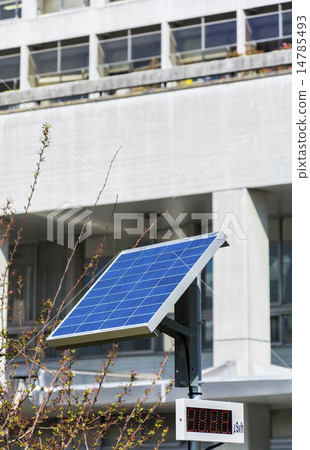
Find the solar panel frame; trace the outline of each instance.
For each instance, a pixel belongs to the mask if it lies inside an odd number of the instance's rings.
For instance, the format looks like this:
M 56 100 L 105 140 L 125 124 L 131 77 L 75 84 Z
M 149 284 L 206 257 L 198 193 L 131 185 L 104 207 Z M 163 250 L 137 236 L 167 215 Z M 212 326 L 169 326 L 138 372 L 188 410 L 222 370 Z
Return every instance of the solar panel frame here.
M 127 339 L 151 337 L 156 335 L 156 329 L 164 318 L 194 280 L 200 273 L 215 253 L 226 241 L 226 235 L 221 231 L 217 233 L 206 234 L 137 248 L 123 251 L 113 260 L 107 269 L 103 272 L 95 283 L 91 288 L 74 307 L 71 311 L 47 339 L 49 345 L 58 348 L 72 348 L 87 345 L 94 345 L 100 343 L 114 342 Z M 91 330 L 70 334 L 56 335 L 59 329 L 65 321 L 74 318 L 74 313 L 78 308 L 81 303 L 91 293 L 95 295 L 102 278 L 105 276 L 105 285 L 109 284 L 108 279 L 113 277 L 113 267 L 121 256 L 123 260 L 125 255 L 131 255 L 135 252 L 140 252 L 144 250 L 148 253 L 145 257 L 140 257 L 139 262 L 143 262 L 147 265 L 148 259 L 153 264 L 154 260 L 151 261 L 150 254 L 155 253 L 163 246 L 168 247 L 175 246 L 173 254 L 184 263 L 184 259 L 177 255 L 177 248 L 178 244 L 184 245 L 185 241 L 196 241 L 214 237 L 213 242 L 206 248 L 201 255 L 192 266 L 187 266 L 188 270 L 180 282 L 178 282 L 173 290 L 169 294 L 168 285 L 165 289 L 165 284 L 168 278 L 163 276 L 159 281 L 163 283 L 160 288 L 157 284 L 156 289 L 163 292 L 168 291 L 166 295 L 166 299 L 155 312 L 145 314 L 145 323 L 131 324 L 131 317 L 127 319 L 128 324 L 119 327 L 107 328 L 103 330 Z M 148 295 L 145 296 L 145 290 L 141 289 L 141 293 L 133 295 L 135 299 L 138 294 L 142 299 L 140 305 L 133 308 L 137 310 L 143 301 L 143 309 L 152 309 L 147 304 Z M 157 261 L 161 268 L 166 262 L 161 260 L 171 258 L 168 250 L 165 256 L 165 250 L 159 257 L 163 256 L 160 261 Z M 123 285 L 115 286 L 115 299 L 118 296 L 117 291 L 121 291 Z M 128 263 L 124 262 L 124 273 L 130 269 L 135 268 L 128 268 Z M 119 274 L 122 269 L 122 261 L 116 270 Z M 135 279 L 133 274 L 129 276 L 131 283 Z M 147 271 L 142 278 L 146 275 L 146 279 L 144 283 L 148 284 Z M 126 302 L 131 302 L 127 294 Z M 104 317 L 104 311 L 102 313 L 98 312 L 98 314 L 103 314 L 99 317 Z M 107 287 L 110 296 L 111 288 Z M 117 316 L 116 307 L 113 312 Z M 72 325 L 72 329 L 76 329 L 76 325 Z M 103 288 L 100 288 L 101 296 Z M 83 324 L 87 329 L 87 323 Z M 94 309 L 95 306 L 88 306 Z M 166 294 L 161 294 L 163 298 Z M 114 319 L 114 324 L 118 322 Z M 96 308 L 101 305 L 97 304 Z M 172 270 L 171 266 L 168 270 Z

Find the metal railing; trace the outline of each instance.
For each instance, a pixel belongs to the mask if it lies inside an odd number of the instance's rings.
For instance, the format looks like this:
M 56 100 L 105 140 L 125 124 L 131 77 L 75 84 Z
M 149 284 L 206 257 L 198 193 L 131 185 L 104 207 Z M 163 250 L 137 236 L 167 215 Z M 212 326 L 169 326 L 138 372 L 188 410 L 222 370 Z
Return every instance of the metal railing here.
M 256 73 L 267 67 L 269 72 L 274 70 L 274 74 L 281 73 L 277 72 L 279 67 L 283 67 L 282 73 L 290 73 L 292 61 L 292 50 L 285 50 L 239 57 L 203 62 L 197 64 L 183 65 L 165 69 L 136 72 L 123 75 L 116 75 L 112 77 L 104 77 L 93 80 L 86 80 L 82 82 L 77 82 L 67 83 L 65 88 L 63 85 L 46 86 L 20 91 L 17 94 L 13 92 L 2 93 L 0 96 L 0 109 L 14 108 L 14 105 L 20 105 L 21 108 L 27 108 L 27 103 L 35 104 L 39 106 L 41 102 L 47 102 L 57 99 L 89 95 L 95 93 L 98 97 L 114 95 L 119 91 L 132 89 L 136 92 L 139 89 L 153 88 L 157 86 L 161 88 L 169 87 L 169 82 L 175 86 L 185 80 L 211 80 L 209 81 L 226 78 L 227 74 L 239 81 L 238 74 L 253 73 L 254 78 Z M 81 101 L 90 101 L 86 99 Z
M 195 62 L 206 61 L 212 59 L 219 59 L 228 57 L 233 55 L 237 48 L 236 37 L 236 19 L 230 19 L 205 23 L 202 18 L 200 25 L 196 25 L 185 26 L 171 29 L 170 48 L 170 58 L 174 64 L 189 64 Z M 226 39 L 222 30 L 214 31 L 217 24 L 222 28 L 228 25 Z M 215 39 L 222 41 L 219 45 L 212 45 L 212 28 Z M 229 24 L 233 25 L 232 29 L 229 29 Z M 229 36 L 231 34 L 235 35 L 233 39 Z
M 112 75 L 150 69 L 156 69 L 160 68 L 161 54 L 160 56 L 161 39 L 161 35 L 160 31 L 149 32 L 137 34 L 132 34 L 130 29 L 125 36 L 98 41 L 98 71 L 101 76 Z M 141 57 L 135 56 L 138 52 L 146 55 Z
M 261 47 L 264 51 L 280 49 L 284 42 L 291 43 L 292 37 L 292 33 L 287 33 L 284 29 L 284 19 L 286 15 L 289 19 L 290 17 L 289 23 L 291 23 L 291 18 L 292 10 L 280 10 L 272 12 L 252 15 L 246 17 L 246 47 L 260 50 Z M 274 23 L 270 22 L 270 29 L 266 28 L 266 23 L 264 23 L 264 19 L 268 20 L 268 18 L 273 18 L 275 19 Z M 259 27 L 261 22 L 264 27 L 261 33 L 259 33 L 257 29 L 255 33 L 255 26 Z M 260 38 L 256 35 L 261 34 Z M 265 48 L 261 46 L 265 44 Z
M 58 46 L 50 49 L 35 50 L 29 53 L 29 67 L 28 78 L 32 87 L 34 87 L 71 81 L 75 81 L 88 79 L 89 67 L 88 68 L 89 58 L 89 48 L 88 44 L 79 44 L 67 46 L 62 46 L 58 42 Z

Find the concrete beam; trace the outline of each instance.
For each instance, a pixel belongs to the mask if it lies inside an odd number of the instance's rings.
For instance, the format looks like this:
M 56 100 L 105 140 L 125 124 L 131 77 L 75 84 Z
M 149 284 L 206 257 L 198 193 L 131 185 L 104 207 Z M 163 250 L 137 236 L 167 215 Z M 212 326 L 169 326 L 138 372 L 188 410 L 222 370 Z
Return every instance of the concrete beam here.
M 287 65 L 292 63 L 292 50 L 283 50 L 273 52 L 212 61 L 163 69 L 144 71 L 127 74 L 101 78 L 94 80 L 87 80 L 43 87 L 39 87 L 25 90 L 10 92 L 5 92 L 0 95 L 0 106 L 7 106 L 19 104 L 23 102 L 37 102 L 57 98 L 74 96 L 99 92 L 105 92 L 139 86 L 145 86 L 189 79 L 202 78 L 210 76 L 240 72 L 278 66 Z

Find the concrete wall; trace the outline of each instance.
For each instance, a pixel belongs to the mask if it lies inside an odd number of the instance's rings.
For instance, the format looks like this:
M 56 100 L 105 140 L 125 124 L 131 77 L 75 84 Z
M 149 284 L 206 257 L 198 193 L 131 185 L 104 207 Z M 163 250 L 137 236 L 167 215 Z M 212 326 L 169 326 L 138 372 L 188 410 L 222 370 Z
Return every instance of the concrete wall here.
M 31 186 L 42 122 L 46 121 L 52 124 L 52 144 L 47 153 L 40 182 L 33 203 L 32 211 L 41 211 L 54 209 L 66 201 L 81 205 L 92 205 L 107 173 L 108 166 L 116 150 L 123 146 L 112 170 L 109 186 L 101 200 L 102 204 L 113 203 L 118 192 L 121 202 L 126 202 L 180 195 L 187 195 L 235 188 L 287 184 L 291 182 L 291 117 L 290 74 L 272 77 L 154 94 L 149 94 L 92 103 L 88 103 L 0 115 L 0 148 L 3 156 L 0 171 L 0 200 L 3 204 L 7 197 L 13 198 L 17 211 L 21 211 L 28 195 L 25 186 Z
M 100 0 L 93 3 L 93 7 L 68 10 L 61 13 L 47 14 L 37 16 L 36 9 L 36 0 L 23 0 L 23 19 L 12 21 L 2 21 L 0 29 L 0 49 L 19 47 L 21 42 L 28 45 L 56 40 L 102 33 L 108 31 L 120 30 L 154 24 L 159 24 L 167 21 L 180 20 L 202 16 L 206 14 L 213 14 L 270 4 L 270 0 L 207 0 L 197 0 L 193 1 L 185 0 L 132 0 L 107 3 Z M 273 5 L 281 2 L 278 0 L 274 0 Z

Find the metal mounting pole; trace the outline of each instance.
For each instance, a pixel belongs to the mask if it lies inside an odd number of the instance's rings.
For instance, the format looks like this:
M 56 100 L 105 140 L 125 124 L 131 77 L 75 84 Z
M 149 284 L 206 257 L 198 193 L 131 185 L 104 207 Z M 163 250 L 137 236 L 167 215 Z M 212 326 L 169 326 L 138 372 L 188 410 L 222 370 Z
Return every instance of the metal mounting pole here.
M 176 336 L 175 343 L 175 385 L 179 387 L 184 387 L 188 386 L 189 390 L 189 398 L 194 398 L 199 399 L 202 395 L 200 391 L 201 373 L 201 327 L 202 323 L 201 318 L 201 280 L 198 276 L 176 305 L 175 308 L 175 321 L 188 328 L 189 333 L 185 336 L 183 333 Z M 188 441 L 188 450 L 201 450 L 201 443 Z

